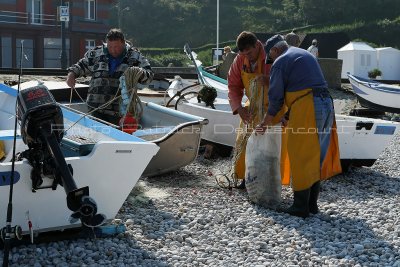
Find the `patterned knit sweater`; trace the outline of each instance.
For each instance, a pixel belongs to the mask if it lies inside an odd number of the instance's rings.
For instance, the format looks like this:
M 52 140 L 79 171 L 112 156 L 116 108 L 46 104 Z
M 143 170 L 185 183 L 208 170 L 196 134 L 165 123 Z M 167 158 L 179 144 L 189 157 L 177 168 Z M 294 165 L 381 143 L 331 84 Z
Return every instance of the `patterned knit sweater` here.
M 126 44 L 124 53 L 120 58 L 116 59 L 112 58 L 108 53 L 106 45 L 98 46 L 91 50 L 87 51 L 83 58 L 69 68 L 68 69 L 69 72 L 74 72 L 76 78 L 84 76 L 91 76 L 88 93 L 86 101 L 90 107 L 97 107 L 111 100 L 115 96 L 118 91 L 119 83 L 119 79 L 124 72 L 129 67 L 138 67 L 142 69 L 143 73 L 138 82 L 142 84 L 147 84 L 152 81 L 154 74 L 147 59 L 140 53 L 138 49 L 127 44 Z M 104 108 L 105 109 L 113 111 L 118 111 L 118 101 L 114 101 L 113 103 Z M 117 62 L 116 67 L 114 66 L 116 60 Z

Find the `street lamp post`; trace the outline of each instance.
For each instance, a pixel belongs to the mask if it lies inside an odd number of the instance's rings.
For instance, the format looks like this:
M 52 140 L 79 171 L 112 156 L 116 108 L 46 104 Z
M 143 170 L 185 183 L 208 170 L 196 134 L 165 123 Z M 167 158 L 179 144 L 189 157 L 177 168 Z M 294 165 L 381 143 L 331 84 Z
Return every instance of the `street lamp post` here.
M 126 8 L 121 9 L 120 2 L 118 5 L 118 25 L 119 29 L 123 30 L 122 29 L 122 15 L 125 11 L 129 11 L 130 10 L 129 6 L 125 7 Z
M 214 65 L 218 65 L 219 63 L 219 57 L 220 53 L 219 48 L 219 0 L 217 0 L 217 8 L 216 25 L 216 46 L 215 51 L 213 48 L 212 57 L 212 64 Z
M 217 0 L 217 17 L 216 34 L 216 39 L 217 37 L 216 44 L 216 64 L 220 63 L 219 62 L 219 0 Z
M 61 23 L 61 52 L 60 57 L 61 65 L 61 69 L 66 69 L 67 67 L 67 63 L 66 46 L 65 29 L 65 21 L 62 20 Z M 59 1 L 61 2 L 61 6 L 64 6 L 64 0 Z

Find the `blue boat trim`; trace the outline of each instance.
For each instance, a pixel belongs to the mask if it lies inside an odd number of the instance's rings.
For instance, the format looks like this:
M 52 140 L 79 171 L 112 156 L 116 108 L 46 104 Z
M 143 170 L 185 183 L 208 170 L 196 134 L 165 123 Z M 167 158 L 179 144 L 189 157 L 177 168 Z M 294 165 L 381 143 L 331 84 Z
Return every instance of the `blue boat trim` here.
M 145 142 L 145 141 L 139 138 L 132 135 L 126 133 L 120 130 L 110 126 L 108 126 L 102 123 L 92 119 L 88 117 L 86 117 L 82 119 L 77 123 L 79 124 L 111 137 L 119 141 L 128 141 L 141 142 Z M 75 122 L 79 120 L 83 115 L 74 112 L 64 107 L 61 107 L 63 114 L 64 117 L 72 122 Z M 104 131 L 104 127 L 108 128 L 106 129 L 108 130 Z
M 371 86 L 369 83 L 369 88 L 373 89 L 374 90 L 390 93 L 395 94 L 400 94 L 400 89 L 385 87 L 381 85 L 375 85 Z
M 217 76 L 211 74 L 207 72 L 201 67 L 199 67 L 199 71 L 201 72 L 203 76 L 207 77 L 224 84 L 227 85 L 227 80 L 221 78 Z
M 122 224 L 120 225 L 104 225 L 99 227 L 95 227 L 93 230 L 96 235 L 96 237 L 108 237 L 123 233 L 127 231 L 126 226 Z
M 396 127 L 397 126 L 387 126 L 381 125 L 383 126 L 377 126 L 375 130 L 374 134 L 389 135 L 393 135 L 395 133 Z
M 358 87 L 354 85 L 352 85 L 353 91 L 358 94 L 367 95 L 369 95 L 363 91 Z
M 0 91 L 2 91 L 9 95 L 16 97 L 17 95 L 17 89 L 15 89 L 5 85 L 6 84 L 0 84 Z
M 13 140 L 14 138 L 14 130 L 0 130 L 0 140 Z M 21 138 L 19 131 L 18 130 L 16 138 L 19 139 Z
M 389 86 L 385 86 L 384 84 L 370 80 L 362 78 L 357 76 L 351 75 L 349 73 L 348 77 L 353 80 L 359 84 L 361 84 L 373 90 L 390 93 L 396 94 L 400 94 L 400 87 L 398 88 L 393 88 Z M 355 91 L 356 92 L 355 88 L 356 88 L 362 92 L 362 94 L 367 94 L 365 93 L 355 86 L 353 84 L 353 88 Z
M 62 111 L 64 117 L 72 122 L 75 122 L 81 119 L 77 124 L 79 124 L 111 137 L 119 141 L 126 141 L 143 142 L 147 142 L 132 135 L 126 133 L 117 129 L 91 119 L 88 116 L 82 119 L 82 115 L 67 109 L 61 106 Z M 9 95 L 14 96 L 12 97 L 17 97 L 17 89 L 15 89 L 3 84 L 0 84 L 0 91 L 2 91 Z M 103 131 L 104 127 L 107 127 L 107 131 Z M 5 140 L 7 139 L 2 139 Z
M 11 176 L 12 172 L 11 171 L 8 171 L 4 172 L 0 172 L 0 186 L 7 186 L 11 185 Z M 13 184 L 15 184 L 19 182 L 20 178 L 20 173 L 16 171 L 14 171 L 14 180 Z

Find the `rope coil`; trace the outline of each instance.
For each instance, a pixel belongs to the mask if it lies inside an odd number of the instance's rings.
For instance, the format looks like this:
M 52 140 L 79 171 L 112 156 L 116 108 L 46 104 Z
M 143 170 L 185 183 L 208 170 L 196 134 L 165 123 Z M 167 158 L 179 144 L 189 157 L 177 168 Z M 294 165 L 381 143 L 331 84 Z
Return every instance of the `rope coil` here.
M 64 131 L 64 135 L 65 134 L 80 121 L 87 116 L 112 104 L 114 101 L 122 99 L 122 87 L 125 87 L 125 99 L 129 97 L 129 102 L 127 102 L 126 110 L 122 113 L 120 112 L 122 116 L 126 116 L 127 112 L 125 112 L 130 110 L 134 111 L 131 114 L 135 116 L 136 119 L 140 118 L 143 112 L 143 107 L 139 97 L 137 94 L 137 89 L 136 85 L 142 76 L 144 72 L 141 68 L 137 67 L 129 67 L 120 78 L 124 77 L 124 83 L 120 82 L 120 86 L 115 94 L 110 100 L 103 104 L 97 107 L 94 107 L 90 105 L 84 100 L 75 87 L 71 88 L 78 96 L 80 100 L 93 110 L 86 113 Z M 138 105 L 141 111 L 137 110 Z M 70 97 L 72 100 L 72 92 Z M 126 88 L 131 88 L 127 90 Z

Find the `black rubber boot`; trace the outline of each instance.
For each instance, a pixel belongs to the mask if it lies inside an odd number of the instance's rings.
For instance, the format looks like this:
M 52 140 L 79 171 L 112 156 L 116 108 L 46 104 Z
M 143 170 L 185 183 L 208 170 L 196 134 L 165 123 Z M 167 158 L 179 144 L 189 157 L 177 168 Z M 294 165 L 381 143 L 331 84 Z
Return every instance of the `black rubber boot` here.
M 245 183 L 245 179 L 242 179 L 241 183 L 239 185 L 238 184 L 236 188 L 239 189 L 246 189 Z
M 310 188 L 300 191 L 294 191 L 294 200 L 292 206 L 289 207 L 285 212 L 291 214 L 289 215 L 305 218 L 309 216 L 309 204 L 310 192 Z
M 318 207 L 317 202 L 319 196 L 320 188 L 320 181 L 319 181 L 315 183 L 314 183 L 311 188 L 310 190 L 309 205 L 309 209 L 310 213 L 315 214 L 317 214 L 319 211 Z

